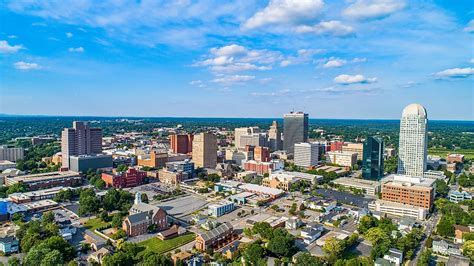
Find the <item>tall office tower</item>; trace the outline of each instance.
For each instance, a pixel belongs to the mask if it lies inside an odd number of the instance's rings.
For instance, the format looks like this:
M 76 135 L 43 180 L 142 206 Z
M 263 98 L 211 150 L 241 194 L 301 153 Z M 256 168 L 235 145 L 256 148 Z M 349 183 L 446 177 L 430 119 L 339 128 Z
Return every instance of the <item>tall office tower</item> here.
M 268 133 L 269 137 L 268 139 L 269 141 L 269 147 L 271 151 L 276 151 L 282 149 L 281 133 L 278 127 L 278 125 L 277 121 L 273 121 Z
M 73 155 L 81 155 L 98 154 L 102 152 L 102 128 L 91 128 L 86 122 L 73 121 L 73 128 L 64 128 L 61 135 L 62 168 L 69 168 L 69 157 Z
M 192 158 L 194 162 L 196 167 L 211 168 L 215 168 L 217 164 L 217 139 L 215 135 L 211 133 L 201 133 L 194 136 L 192 151 Z
M 267 147 L 258 146 L 254 148 L 254 160 L 258 162 L 269 162 L 270 160 L 270 155 L 269 148 Z
M 375 136 L 370 136 L 365 140 L 363 150 L 363 166 L 362 175 L 364 179 L 375 180 L 379 180 L 383 177 L 384 173 L 384 146 L 383 139 L 379 137 Z
M 303 167 L 308 167 L 315 166 L 318 164 L 319 158 L 319 152 L 320 144 L 318 143 L 296 143 L 294 146 L 294 161 L 295 165 Z
M 192 134 L 174 134 L 170 135 L 170 142 L 171 148 L 174 153 L 186 154 L 192 152 L 192 148 L 193 136 Z
M 426 171 L 427 151 L 427 124 L 428 122 L 426 109 L 422 106 L 418 104 L 410 104 L 404 108 L 400 124 L 399 147 L 398 173 L 401 174 L 417 177 L 422 177 L 424 172 Z
M 241 135 L 240 138 L 240 147 L 237 147 L 241 149 L 242 149 L 249 145 L 252 146 L 267 146 L 267 142 L 266 140 L 267 138 L 265 133 L 252 133 L 254 134 L 245 135 Z
M 241 137 L 244 136 L 257 134 L 258 135 L 257 133 L 260 133 L 260 129 L 257 127 L 243 127 L 241 128 L 235 128 L 234 132 L 235 146 L 237 148 L 243 148 L 248 144 L 243 144 L 241 140 Z
M 289 153 L 294 153 L 294 144 L 302 142 L 307 142 L 308 138 L 308 114 L 301 112 L 293 112 L 284 115 L 284 128 L 283 137 L 284 135 L 283 144 L 283 148 Z

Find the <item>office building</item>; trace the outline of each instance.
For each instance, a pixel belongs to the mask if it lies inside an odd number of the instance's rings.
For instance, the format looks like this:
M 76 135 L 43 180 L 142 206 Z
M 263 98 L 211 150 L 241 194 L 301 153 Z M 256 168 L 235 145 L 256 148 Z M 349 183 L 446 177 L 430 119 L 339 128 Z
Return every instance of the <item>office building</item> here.
M 469 192 L 465 191 L 461 191 L 453 190 L 449 192 L 448 197 L 451 202 L 457 203 L 461 202 L 465 200 L 472 200 L 473 197 L 472 196 Z
M 379 212 L 400 217 L 410 217 L 415 218 L 421 220 L 425 220 L 430 210 L 422 207 L 411 206 L 412 205 L 395 202 L 384 200 L 376 200 L 369 202 L 368 207 L 372 212 Z
M 143 184 L 146 176 L 146 172 L 137 170 L 133 168 L 129 168 L 127 171 L 116 173 L 102 173 L 102 179 L 106 184 L 107 187 L 121 188 L 125 188 L 134 187 Z
M 449 154 L 446 159 L 447 163 L 464 163 L 464 157 L 466 157 L 462 154 Z
M 10 186 L 15 184 L 20 183 L 24 184 L 29 191 L 43 189 L 60 186 L 64 186 L 65 187 L 70 186 L 74 186 L 78 185 L 82 183 L 82 179 L 79 173 L 71 171 L 64 171 L 62 172 L 52 172 L 36 174 L 24 175 L 9 177 L 5 177 L 5 185 Z
M 263 178 L 262 183 L 263 186 L 272 188 L 281 189 L 286 191 L 290 191 L 293 184 L 304 181 L 312 185 L 316 185 L 321 178 L 322 180 L 322 176 L 314 175 L 305 173 L 297 172 L 277 171 L 272 173 L 267 177 Z
M 332 141 L 331 140 L 330 145 L 329 151 L 342 151 L 342 147 L 344 144 L 344 142 L 342 141 Z
M 427 151 L 427 124 L 428 122 L 426 109 L 422 106 L 418 104 L 411 104 L 404 108 L 400 124 L 399 147 L 398 174 L 407 175 L 417 177 L 423 177 L 423 173 L 426 171 Z
M 180 172 L 178 171 L 184 172 L 191 176 L 193 175 L 194 171 L 194 164 L 191 160 L 187 159 L 183 161 L 170 162 L 166 163 L 166 169 L 169 171 L 173 171 Z
M 284 133 L 283 147 L 287 152 L 293 154 L 294 150 L 294 144 L 308 141 L 308 127 L 309 123 L 308 114 L 301 112 L 293 112 L 284 115 L 284 128 L 283 135 Z
M 246 147 L 247 146 L 254 146 L 252 147 L 261 146 L 267 146 L 266 139 L 267 138 L 265 133 L 253 133 L 255 134 L 241 135 L 240 138 L 240 142 L 239 140 L 240 145 L 238 148 L 242 149 Z
M 375 136 L 371 136 L 366 139 L 364 143 L 363 154 L 363 164 L 362 175 L 364 179 L 373 180 L 379 180 L 383 177 L 384 173 L 384 144 L 382 138 Z
M 217 140 L 215 135 L 211 133 L 201 133 L 194 136 L 193 145 L 193 160 L 196 167 L 211 168 L 215 168 L 217 164 Z
M 101 154 L 95 154 L 93 155 L 78 155 L 70 156 L 69 162 L 70 164 L 70 170 L 75 172 L 79 172 L 86 173 L 90 169 L 94 170 L 103 169 L 108 169 L 113 167 L 113 159 L 111 155 Z
M 326 153 L 326 161 L 329 163 L 338 165 L 343 166 L 351 167 L 357 163 L 357 153 L 348 152 L 336 151 L 331 151 Z
M 213 216 L 214 217 L 219 217 L 225 214 L 232 212 L 235 208 L 235 206 L 233 202 L 225 201 L 227 202 L 222 202 L 214 204 L 209 205 L 209 215 Z
M 16 162 L 17 160 L 24 159 L 24 153 L 25 149 L 23 148 L 11 147 L 7 145 L 2 145 L 4 146 L 0 146 L 0 160 L 2 160 Z
M 380 191 L 380 183 L 377 181 L 368 180 L 362 179 L 350 178 L 343 177 L 333 180 L 333 183 L 342 186 L 342 187 L 351 188 L 362 190 L 364 194 L 372 196 L 376 196 Z
M 317 166 L 319 159 L 319 152 L 320 144 L 318 143 L 296 143 L 294 146 L 294 164 L 298 166 L 305 167 Z
M 363 158 L 363 154 L 364 144 L 362 143 L 351 143 L 347 142 L 349 143 L 344 143 L 341 148 L 341 151 L 346 152 L 357 153 L 357 160 L 362 160 Z
M 241 136 L 254 135 L 258 135 L 259 132 L 260 134 L 260 129 L 257 127 L 244 127 L 240 128 L 235 128 L 234 131 L 235 147 L 238 148 L 244 148 L 246 144 L 242 144 L 241 141 Z M 256 146 L 258 145 L 253 145 Z
M 158 177 L 160 181 L 161 182 L 170 185 L 176 185 L 181 182 L 185 180 L 190 176 L 187 172 L 181 171 L 172 171 L 165 169 L 160 169 L 158 172 Z
M 268 137 L 269 147 L 271 151 L 275 151 L 280 150 L 282 149 L 282 145 L 281 132 L 279 128 L 278 127 L 278 123 L 277 121 L 273 121 L 268 132 Z
M 382 200 L 394 202 L 420 207 L 427 209 L 431 209 L 434 201 L 435 188 L 434 187 L 435 179 L 421 178 L 404 175 L 392 174 L 382 180 Z
M 12 168 L 16 168 L 16 163 L 6 160 L 0 160 L 0 171 L 4 171 L 4 170 Z
M 62 168 L 69 169 L 70 165 L 70 156 L 77 155 L 83 155 L 98 154 L 102 152 L 102 129 L 98 128 L 94 128 L 90 127 L 88 123 L 75 121 L 73 123 L 73 128 L 67 128 L 63 129 L 61 136 Z
M 243 167 L 245 171 L 253 171 L 257 173 L 259 175 L 263 175 L 278 170 L 283 169 L 284 165 L 282 161 L 277 160 L 273 160 L 269 162 L 257 162 L 253 160 L 249 160 L 251 161 L 246 161 L 242 163 Z
M 258 162 L 269 162 L 270 160 L 270 152 L 268 147 L 256 146 L 258 147 L 255 147 L 253 152 L 254 154 L 253 159 Z
M 147 159 L 146 155 L 142 155 L 138 156 L 138 160 L 137 164 L 140 166 L 144 166 L 153 168 L 157 168 L 164 167 L 166 163 L 170 159 L 167 152 L 159 152 L 153 149 L 150 153 L 148 158 Z
M 193 137 L 195 137 L 191 134 L 174 134 L 170 135 L 170 145 L 173 152 L 174 153 L 184 154 L 191 153 L 192 151 L 192 147 Z

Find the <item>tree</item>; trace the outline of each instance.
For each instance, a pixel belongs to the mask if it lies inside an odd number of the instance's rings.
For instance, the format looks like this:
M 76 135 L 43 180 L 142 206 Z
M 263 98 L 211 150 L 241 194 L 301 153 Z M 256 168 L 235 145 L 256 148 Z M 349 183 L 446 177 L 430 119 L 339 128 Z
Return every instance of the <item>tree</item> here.
M 438 195 L 444 198 L 445 197 L 448 195 L 450 189 L 448 185 L 447 185 L 445 181 L 438 179 L 435 182 L 436 187 L 436 191 L 437 195 Z
M 295 265 L 317 266 L 322 266 L 324 265 L 323 261 L 319 258 L 311 255 L 310 253 L 306 252 L 297 256 L 296 259 Z
M 294 215 L 296 215 L 297 208 L 297 204 L 295 203 L 293 203 L 289 210 L 289 214 Z
M 11 266 L 20 266 L 21 264 L 20 259 L 16 257 L 10 257 L 8 260 L 8 265 Z
M 261 246 L 259 242 L 255 242 L 246 247 L 242 254 L 245 260 L 253 265 L 257 265 L 259 261 L 263 258 L 264 253 L 264 249 Z
M 432 252 L 431 249 L 425 249 L 421 254 L 419 259 L 417 263 L 417 266 L 428 266 L 430 261 Z
M 148 197 L 146 193 L 142 193 L 144 194 L 141 194 L 141 201 L 144 203 L 149 203 L 149 201 Z
M 117 172 L 124 172 L 128 170 L 128 166 L 124 164 L 120 164 L 116 169 Z
M 62 254 L 57 250 L 53 250 L 45 254 L 44 258 L 41 261 L 41 266 L 60 265 L 64 264 L 64 262 Z
M 464 255 L 469 258 L 470 258 L 471 262 L 474 261 L 474 240 L 469 240 L 464 243 L 462 247 L 463 251 L 463 255 Z
M 295 248 L 294 244 L 295 238 L 284 229 L 282 228 L 278 228 L 273 231 L 273 236 L 268 243 L 268 247 L 267 245 L 268 250 L 279 257 L 288 257 L 294 254 Z
M 445 215 L 443 215 L 440 220 L 437 226 L 437 233 L 445 237 L 450 237 L 454 236 L 454 225 L 452 221 Z
M 361 234 L 363 234 L 369 229 L 378 225 L 378 220 L 374 217 L 370 215 L 365 215 L 367 216 L 362 217 L 359 224 L 358 228 L 358 232 Z
M 94 214 L 98 212 L 100 208 L 100 203 L 99 199 L 96 198 L 95 193 L 92 189 L 87 189 L 82 191 L 80 195 L 79 205 L 79 215 L 82 216 L 87 215 Z
M 112 221 L 111 223 L 114 228 L 121 228 L 122 224 L 122 216 L 118 213 L 117 213 L 113 215 Z
M 322 248 L 327 257 L 327 259 L 330 263 L 334 263 L 337 259 L 337 258 L 341 256 L 344 250 L 343 242 L 333 237 L 330 238 L 326 239 L 325 243 Z
M 270 239 L 273 235 L 273 230 L 269 223 L 263 222 L 258 222 L 256 223 L 255 223 L 252 229 L 253 233 L 255 234 L 259 234 L 262 238 L 266 239 Z

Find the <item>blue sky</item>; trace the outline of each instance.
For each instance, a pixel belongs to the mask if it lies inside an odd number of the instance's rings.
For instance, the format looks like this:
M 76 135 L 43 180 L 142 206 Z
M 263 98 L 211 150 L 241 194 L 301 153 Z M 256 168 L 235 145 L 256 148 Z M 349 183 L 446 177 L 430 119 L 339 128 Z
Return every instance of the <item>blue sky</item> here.
M 304 110 L 313 118 L 399 118 L 404 106 L 416 102 L 425 106 L 431 119 L 474 120 L 474 4 L 468 0 L 448 1 L 353 0 L 339 1 L 320 0 L 222 1 L 166 1 L 136 0 L 95 1 L 91 0 L 57 1 L 16 0 L 0 2 L 0 113 L 19 114 L 129 116 L 244 117 L 279 117 L 290 110 Z

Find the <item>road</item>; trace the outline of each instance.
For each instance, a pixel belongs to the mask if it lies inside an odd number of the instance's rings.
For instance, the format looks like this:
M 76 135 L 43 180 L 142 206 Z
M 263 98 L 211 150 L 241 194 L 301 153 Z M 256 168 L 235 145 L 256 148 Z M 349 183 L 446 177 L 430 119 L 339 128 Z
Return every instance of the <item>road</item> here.
M 418 260 L 425 245 L 427 239 L 431 234 L 438 222 L 441 215 L 437 212 L 435 212 L 427 221 L 425 224 L 425 236 L 423 240 L 421 242 L 418 248 L 415 252 L 416 255 L 414 259 L 409 262 L 409 266 L 414 266 L 416 265 Z

